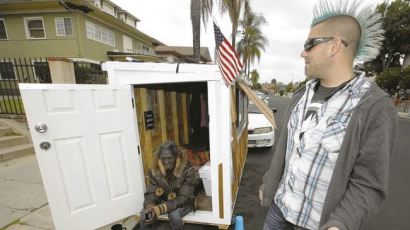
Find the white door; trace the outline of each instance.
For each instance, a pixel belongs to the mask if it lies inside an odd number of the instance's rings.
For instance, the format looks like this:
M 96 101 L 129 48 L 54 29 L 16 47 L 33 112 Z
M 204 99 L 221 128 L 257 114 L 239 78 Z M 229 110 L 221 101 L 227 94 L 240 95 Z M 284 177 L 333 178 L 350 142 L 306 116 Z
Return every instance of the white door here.
M 142 209 L 144 185 L 143 178 L 142 161 L 139 152 L 136 118 L 133 102 L 132 86 L 91 85 L 27 84 L 19 84 L 35 149 L 54 222 L 56 229 L 83 230 L 94 229 L 137 213 Z M 35 126 L 41 123 L 47 125 L 47 130 L 43 133 L 37 132 Z M 49 143 L 50 147 L 46 149 L 40 147 L 40 143 Z

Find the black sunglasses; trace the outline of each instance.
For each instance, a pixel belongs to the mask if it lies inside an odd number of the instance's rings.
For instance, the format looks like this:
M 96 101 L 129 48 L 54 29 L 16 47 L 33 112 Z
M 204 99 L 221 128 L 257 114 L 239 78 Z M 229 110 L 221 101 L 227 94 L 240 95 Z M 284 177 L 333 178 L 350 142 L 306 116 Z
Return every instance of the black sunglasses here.
M 311 38 L 307 39 L 305 43 L 304 44 L 304 49 L 305 51 L 309 51 L 314 47 L 322 43 L 330 41 L 334 39 L 334 37 L 320 37 L 318 38 Z M 348 43 L 342 39 L 341 41 L 344 46 L 347 47 L 348 45 Z

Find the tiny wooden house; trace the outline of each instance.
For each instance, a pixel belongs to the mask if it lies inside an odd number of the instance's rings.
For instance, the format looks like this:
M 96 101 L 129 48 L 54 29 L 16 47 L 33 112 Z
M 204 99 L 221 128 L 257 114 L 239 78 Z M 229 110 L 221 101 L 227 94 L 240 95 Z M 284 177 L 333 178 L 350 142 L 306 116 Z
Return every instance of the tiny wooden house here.
M 216 65 L 177 64 L 140 63 L 108 62 L 104 64 L 109 76 L 109 85 L 41 84 L 19 84 L 35 149 L 54 222 L 57 229 L 94 229 L 139 213 L 142 208 L 144 197 L 146 173 L 151 164 L 153 151 L 162 141 L 171 140 L 188 149 L 200 145 L 204 148 L 210 163 L 210 176 L 212 196 L 203 201 L 209 203 L 209 208 L 199 209 L 183 217 L 186 222 L 215 225 L 224 228 L 230 225 L 247 151 L 247 108 L 249 89 L 242 83 L 232 86 L 226 86 Z M 199 116 L 201 124 L 201 135 L 195 133 Z M 198 96 L 201 109 L 198 110 Z

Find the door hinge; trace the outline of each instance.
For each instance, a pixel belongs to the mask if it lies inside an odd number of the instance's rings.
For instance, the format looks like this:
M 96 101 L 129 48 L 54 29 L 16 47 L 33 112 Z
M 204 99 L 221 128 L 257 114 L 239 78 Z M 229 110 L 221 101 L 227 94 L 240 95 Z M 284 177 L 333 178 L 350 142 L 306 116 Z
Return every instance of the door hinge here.
M 132 100 L 132 107 L 134 110 L 134 99 L 132 98 L 131 102 Z
M 140 147 L 138 145 L 138 153 L 140 156 Z

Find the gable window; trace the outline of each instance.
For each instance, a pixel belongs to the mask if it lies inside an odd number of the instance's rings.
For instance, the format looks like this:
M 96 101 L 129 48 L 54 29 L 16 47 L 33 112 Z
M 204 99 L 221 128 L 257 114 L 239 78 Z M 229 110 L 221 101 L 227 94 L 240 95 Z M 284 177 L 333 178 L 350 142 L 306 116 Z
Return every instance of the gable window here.
M 13 63 L 11 62 L 0 62 L 0 79 L 3 80 L 15 80 L 16 78 L 14 70 Z
M 8 38 L 6 29 L 5 20 L 0 18 L 0 40 L 7 40 Z
M 114 7 L 108 4 L 104 3 L 103 4 L 102 10 L 109 14 L 113 16 L 115 16 L 115 12 Z
M 42 17 L 32 17 L 28 18 L 24 18 L 24 21 L 26 30 L 26 34 L 28 39 L 41 39 L 46 38 L 45 30 L 44 26 L 43 19 Z
M 93 40 L 115 47 L 115 37 L 114 32 L 98 25 L 88 21 L 86 21 L 86 30 L 87 38 Z
M 57 36 L 73 36 L 72 21 L 70 17 L 58 17 L 60 18 L 55 18 L 56 28 Z

